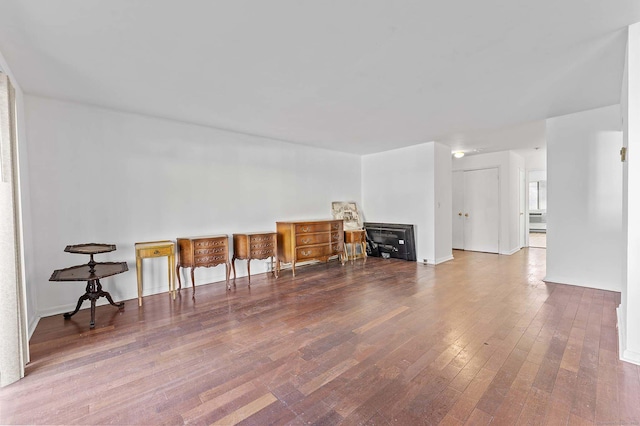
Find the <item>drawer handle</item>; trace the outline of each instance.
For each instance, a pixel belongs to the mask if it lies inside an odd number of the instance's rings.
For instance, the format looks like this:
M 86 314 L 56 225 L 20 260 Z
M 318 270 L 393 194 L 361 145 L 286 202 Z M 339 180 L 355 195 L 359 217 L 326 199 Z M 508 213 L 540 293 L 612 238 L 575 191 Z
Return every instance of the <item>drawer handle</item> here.
M 333 224 L 332 226 L 334 230 L 337 230 L 339 227 L 339 225 L 337 224 Z
M 311 253 L 310 249 L 309 251 L 303 251 L 300 253 L 304 256 L 307 256 L 311 254 Z
M 308 232 L 310 229 L 310 227 L 306 226 L 304 226 L 301 228 L 302 232 Z
M 339 238 L 339 234 L 333 234 L 333 238 L 334 240 L 338 240 Z
M 156 254 L 154 255 L 160 254 L 160 251 L 156 249 L 157 250 L 154 250 L 153 254 Z
M 307 244 L 312 241 L 311 240 L 310 238 L 303 238 L 302 241 L 302 243 Z

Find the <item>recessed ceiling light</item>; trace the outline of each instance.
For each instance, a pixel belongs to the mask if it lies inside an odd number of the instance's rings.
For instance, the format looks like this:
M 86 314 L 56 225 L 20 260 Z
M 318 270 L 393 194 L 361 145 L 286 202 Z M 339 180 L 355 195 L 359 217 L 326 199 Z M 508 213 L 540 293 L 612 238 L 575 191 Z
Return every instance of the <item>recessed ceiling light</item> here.
M 460 158 L 464 157 L 465 153 L 462 151 L 457 151 L 453 153 L 453 156 L 456 158 Z

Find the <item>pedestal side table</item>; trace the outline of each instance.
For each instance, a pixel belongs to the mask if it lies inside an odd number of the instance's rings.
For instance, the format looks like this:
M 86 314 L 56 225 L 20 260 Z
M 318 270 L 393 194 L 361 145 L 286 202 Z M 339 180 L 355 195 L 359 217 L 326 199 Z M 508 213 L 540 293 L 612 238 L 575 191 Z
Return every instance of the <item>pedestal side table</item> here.
M 115 245 L 92 243 L 87 244 L 71 245 L 66 247 L 64 251 L 69 253 L 90 254 L 90 260 L 88 264 L 74 266 L 54 271 L 49 280 L 50 281 L 87 281 L 85 292 L 78 300 L 77 305 L 74 311 L 63 315 L 65 319 L 69 319 L 78 312 L 82 304 L 86 300 L 90 300 L 91 304 L 91 313 L 90 328 L 95 328 L 95 304 L 97 299 L 101 297 L 106 297 L 110 304 L 120 309 L 124 307 L 124 302 L 115 303 L 109 293 L 103 290 L 99 279 L 122 273 L 128 270 L 127 262 L 95 262 L 93 258 L 94 254 L 109 252 L 115 250 Z
M 166 255 L 168 262 L 168 278 L 169 292 L 175 301 L 176 296 L 175 279 L 173 272 L 175 265 L 175 245 L 173 241 L 169 240 L 161 240 L 163 241 L 140 242 L 135 244 L 137 278 L 138 294 L 138 302 L 139 306 L 142 306 L 142 277 L 143 273 L 142 268 L 142 259 L 146 258 L 165 257 Z

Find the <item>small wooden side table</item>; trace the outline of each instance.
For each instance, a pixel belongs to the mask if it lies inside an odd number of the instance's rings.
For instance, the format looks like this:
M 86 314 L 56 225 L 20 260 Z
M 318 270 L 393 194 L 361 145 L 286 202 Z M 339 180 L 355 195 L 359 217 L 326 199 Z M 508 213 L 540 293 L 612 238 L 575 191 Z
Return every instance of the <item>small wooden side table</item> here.
M 235 281 L 236 276 L 235 263 L 235 259 L 247 260 L 248 280 L 250 285 L 250 261 L 253 259 L 264 259 L 271 258 L 271 271 L 277 278 L 277 274 L 274 268 L 273 260 L 276 255 L 277 239 L 277 232 L 253 232 L 251 233 L 245 233 L 233 234 L 234 252 L 232 259 L 232 267 Z
M 193 293 L 195 295 L 195 284 L 194 271 L 196 267 L 211 267 L 224 264 L 225 266 L 227 290 L 230 290 L 229 280 L 231 265 L 228 258 L 229 250 L 229 240 L 228 235 L 224 234 L 207 236 L 182 238 L 178 238 L 177 242 L 179 249 L 178 263 L 176 266 L 176 274 L 178 277 L 178 289 L 181 290 L 180 268 L 191 268 L 191 277 Z
M 358 258 L 363 258 L 366 263 L 366 230 L 345 230 L 344 232 L 345 252 L 348 260 L 353 261 Z M 357 253 L 357 246 L 360 246 L 361 250 L 360 254 Z M 350 246 L 350 250 L 346 249 Z
M 138 302 L 139 306 L 142 306 L 142 259 L 147 258 L 163 257 L 168 256 L 168 270 L 169 292 L 175 301 L 176 295 L 175 282 L 175 278 L 173 274 L 173 270 L 175 263 L 175 245 L 173 241 L 169 240 L 163 240 L 161 241 L 143 242 L 135 243 L 137 277 L 138 295 Z

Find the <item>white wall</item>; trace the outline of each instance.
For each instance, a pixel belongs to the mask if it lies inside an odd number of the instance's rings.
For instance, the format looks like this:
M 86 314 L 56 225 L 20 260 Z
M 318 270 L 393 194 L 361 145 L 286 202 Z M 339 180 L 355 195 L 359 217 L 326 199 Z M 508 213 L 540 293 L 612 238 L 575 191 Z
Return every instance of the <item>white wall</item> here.
M 540 181 L 546 181 L 547 179 L 547 174 L 546 169 L 542 170 L 534 170 L 529 172 L 528 180 L 531 182 Z
M 275 230 L 276 220 L 331 218 L 331 201 L 360 201 L 360 160 L 358 156 L 307 147 L 203 127 L 31 96 L 27 96 L 26 105 L 29 140 L 31 203 L 33 230 L 37 242 L 33 255 L 26 261 L 36 270 L 30 284 L 36 287 L 38 313 L 42 316 L 63 312 L 75 306 L 78 297 L 83 293 L 85 284 L 52 282 L 47 281 L 54 270 L 86 262 L 88 257 L 62 252 L 66 245 L 90 242 L 112 243 L 117 245 L 117 251 L 96 256 L 96 261 L 128 261 L 130 272 L 104 279 L 103 285 L 118 301 L 137 298 L 134 242 L 213 234 L 268 230 Z M 166 258 L 144 259 L 144 294 L 167 292 Z M 213 268 L 198 268 L 195 273 L 197 285 L 224 280 L 224 265 Z M 253 261 L 252 272 L 257 274 L 265 270 L 265 262 Z M 246 262 L 235 261 L 239 276 L 246 275 Z M 183 287 L 186 280 L 188 273 L 183 273 Z M 133 300 L 129 306 L 136 309 Z
M 509 183 L 508 192 L 509 196 L 508 201 L 508 208 L 509 230 L 508 228 L 509 241 L 508 245 L 509 249 L 508 253 L 513 253 L 521 249 L 520 240 L 520 215 L 521 211 L 520 204 L 520 190 L 521 192 L 520 170 L 525 171 L 525 162 L 523 157 L 509 150 L 509 173 L 508 177 Z M 522 188 L 525 192 L 522 196 L 527 198 L 526 188 Z M 523 215 L 526 213 L 523 211 Z
M 436 142 L 431 142 L 404 148 L 362 156 L 362 189 L 363 211 L 366 221 L 374 222 L 414 224 L 415 229 L 417 261 L 435 264 L 451 259 L 451 161 L 450 148 Z
M 547 272 L 546 281 L 617 291 L 621 291 L 622 219 L 622 165 L 620 161 L 619 152 L 622 142 L 620 107 L 616 105 L 554 118 L 547 120 L 547 139 L 548 161 L 547 166 L 548 188 L 547 231 Z
M 500 180 L 500 219 L 499 242 L 499 253 L 507 255 L 513 254 L 520 249 L 519 242 L 519 169 L 524 169 L 524 159 L 519 155 L 510 151 L 499 152 L 466 156 L 462 158 L 453 160 L 452 171 L 477 170 L 491 168 L 498 168 Z
M 417 260 L 435 258 L 435 252 L 433 236 L 428 233 L 433 229 L 435 221 L 433 210 L 428 207 L 434 198 L 433 169 L 428 165 L 433 165 L 434 157 L 433 143 L 426 143 L 415 146 L 362 156 L 362 203 L 364 220 L 370 222 L 414 224 Z
M 546 170 L 546 163 L 547 151 L 546 147 L 542 147 L 536 150 L 517 151 L 524 158 L 526 170 Z
M 451 148 L 445 144 L 434 143 L 434 169 L 435 201 L 433 205 L 435 221 L 434 223 L 435 245 L 435 259 L 429 261 L 429 263 L 438 264 L 453 259 L 452 250 L 452 217 L 451 213 L 452 209 L 452 161 Z

